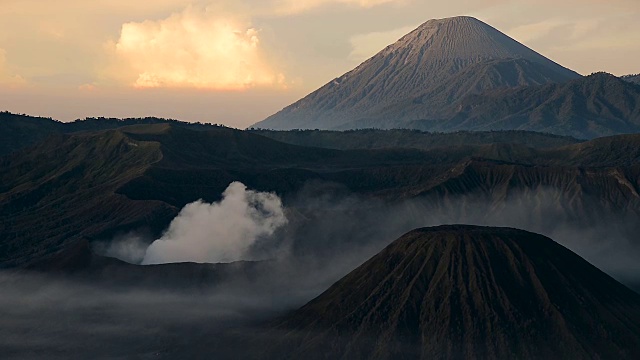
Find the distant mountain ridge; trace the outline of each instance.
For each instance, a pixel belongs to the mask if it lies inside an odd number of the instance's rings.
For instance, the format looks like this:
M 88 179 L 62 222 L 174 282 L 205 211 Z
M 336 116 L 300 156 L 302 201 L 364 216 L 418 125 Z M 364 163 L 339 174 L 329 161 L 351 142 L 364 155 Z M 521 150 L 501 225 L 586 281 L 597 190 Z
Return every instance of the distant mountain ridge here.
M 446 207 L 462 197 L 479 200 L 487 204 L 486 212 L 471 201 L 468 212 L 494 213 L 514 194 L 537 194 L 540 189 L 549 189 L 552 203 L 562 204 L 559 217 L 582 223 L 612 215 L 617 219 L 628 218 L 628 227 L 638 227 L 637 216 L 640 212 L 640 135 L 623 135 L 556 147 L 534 149 L 521 144 L 505 143 L 435 147 L 428 150 L 401 148 L 339 150 L 297 146 L 280 142 L 246 131 L 215 127 L 208 131 L 198 131 L 179 125 L 166 123 L 134 126 L 95 132 L 56 135 L 31 148 L 0 157 L 0 222 L 5 228 L 0 234 L 0 267 L 29 267 L 84 240 L 93 241 L 104 240 L 135 229 L 146 229 L 159 236 L 182 206 L 199 199 L 210 202 L 219 200 L 220 195 L 231 182 L 240 181 L 252 189 L 279 193 L 285 199 L 301 191 L 306 185 L 320 182 L 335 184 L 359 196 L 395 202 L 415 198 Z M 531 210 L 538 216 L 546 215 L 547 208 Z
M 587 139 L 610 135 L 640 132 L 640 86 L 606 73 L 597 73 L 561 84 L 551 84 L 490 91 L 481 94 L 468 96 L 459 103 L 444 120 L 421 120 L 410 122 L 407 127 L 435 131 L 473 130 L 477 131 L 498 130 L 523 130 L 544 132 Z
M 284 131 L 262 130 L 249 130 L 252 132 L 279 141 L 296 145 L 346 150 L 351 149 L 377 149 L 394 148 L 431 149 L 466 145 L 515 144 L 533 148 L 547 148 L 575 144 L 583 141 L 574 138 L 542 133 L 523 131 L 462 131 L 443 133 L 424 132 L 419 130 L 399 129 L 380 130 L 376 129 L 361 129 L 359 130 L 338 131 L 326 130 L 294 130 Z
M 546 58 L 479 20 L 467 16 L 446 19 L 430 20 L 349 72 L 327 84 L 299 101 L 253 126 L 257 128 L 275 130 L 303 129 L 344 130 L 373 128 L 384 129 L 414 129 L 445 132 L 458 131 L 518 130 L 545 132 L 565 136 L 588 139 L 605 136 L 640 132 L 640 75 L 630 75 L 619 78 L 605 73 L 597 73 L 584 77 Z
M 637 358 L 640 354 L 640 295 L 628 289 L 575 254 L 546 237 L 517 229 L 456 225 L 420 229 L 409 232 L 339 281 L 315 299 L 283 319 L 271 330 L 280 337 L 270 345 L 275 358 L 344 359 L 588 359 Z
M 123 119 L 99 117 L 97 118 L 88 118 L 71 122 L 64 122 L 45 117 L 30 116 L 25 114 L 15 114 L 3 110 L 0 114 L 0 156 L 35 144 L 53 135 L 66 134 L 78 132 L 96 131 L 112 129 L 126 126 L 146 124 L 156 124 L 169 123 L 178 126 L 183 126 L 188 127 L 194 130 L 201 130 L 212 129 L 219 125 L 186 122 L 170 119 L 152 117 L 138 118 L 127 118 Z
M 631 74 L 633 75 L 628 75 L 620 77 L 623 79 L 623 80 L 637 84 L 640 84 L 640 74 Z
M 70 134 L 80 132 L 89 132 L 120 128 L 135 125 L 169 124 L 194 130 L 205 131 L 224 127 L 223 125 L 185 122 L 177 120 L 151 117 L 118 119 L 114 118 L 88 118 L 71 122 L 62 122 L 51 118 L 30 116 L 23 114 L 15 114 L 5 111 L 0 113 L 0 156 L 6 155 L 19 150 L 36 144 L 53 135 Z M 345 143 L 331 145 L 323 141 L 316 143 L 297 142 L 305 134 L 294 132 L 288 133 L 284 132 L 278 133 L 266 132 L 262 134 L 280 141 L 298 145 L 324 147 L 340 149 L 370 149 L 390 146 L 392 141 L 400 142 L 395 147 L 417 147 L 415 146 L 402 146 L 402 141 L 412 141 L 405 137 L 413 138 L 422 131 L 411 130 L 405 131 L 401 130 L 387 133 L 380 131 L 375 136 L 371 131 L 365 135 L 372 143 L 363 143 L 365 139 L 361 137 L 359 144 Z M 488 143 L 493 141 L 515 143 L 533 147 L 547 147 L 575 143 L 574 139 L 562 139 L 558 136 L 540 133 L 538 134 L 521 132 L 507 133 L 495 132 L 491 134 L 473 133 L 459 134 L 458 139 L 465 137 L 474 144 Z M 444 137 L 457 137 L 453 135 L 435 135 L 424 134 L 420 137 L 426 136 L 432 138 L 426 143 L 413 143 L 419 148 L 429 148 L 444 140 Z M 333 132 L 330 137 L 340 141 L 356 134 Z M 259 129 L 254 131 L 260 133 Z
M 422 115 L 436 116 L 450 103 L 470 93 L 498 88 L 562 82 L 581 77 L 580 75 L 559 65 L 512 39 L 489 25 L 470 17 L 457 17 L 445 19 L 430 20 L 346 74 L 332 81 L 306 97 L 254 126 L 269 129 L 338 129 L 348 129 L 352 121 L 378 117 L 378 113 L 410 99 L 422 99 L 425 105 L 421 110 Z M 405 114 L 401 112 L 388 119 L 399 124 L 406 118 L 415 119 L 415 114 Z

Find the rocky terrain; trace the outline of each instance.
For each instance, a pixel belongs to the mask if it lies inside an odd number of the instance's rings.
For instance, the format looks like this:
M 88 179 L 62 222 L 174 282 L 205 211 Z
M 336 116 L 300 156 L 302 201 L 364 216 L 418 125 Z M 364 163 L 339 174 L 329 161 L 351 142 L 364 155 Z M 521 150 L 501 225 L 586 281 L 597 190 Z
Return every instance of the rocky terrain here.
M 280 358 L 388 359 L 399 358 L 432 359 L 484 359 L 499 358 L 538 359 L 634 358 L 640 355 L 640 296 L 626 288 L 573 253 L 546 237 L 515 229 L 466 226 L 443 226 L 420 229 L 407 233 L 303 307 L 284 318 L 273 330 L 278 339 L 274 350 Z

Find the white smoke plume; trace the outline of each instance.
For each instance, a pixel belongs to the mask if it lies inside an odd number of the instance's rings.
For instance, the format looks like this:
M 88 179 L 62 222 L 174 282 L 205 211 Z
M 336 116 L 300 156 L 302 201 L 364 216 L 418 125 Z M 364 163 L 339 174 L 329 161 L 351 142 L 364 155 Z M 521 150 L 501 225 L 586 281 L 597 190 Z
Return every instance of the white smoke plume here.
M 145 242 L 145 237 L 141 234 L 134 232 L 130 232 L 116 237 L 111 241 L 107 243 L 98 243 L 93 246 L 93 251 L 102 256 L 115 258 L 133 264 L 140 264 L 144 258 L 148 246 L 148 242 Z
M 279 228 L 287 223 L 281 200 L 276 194 L 247 190 L 246 186 L 239 182 L 232 182 L 225 191 L 221 201 L 211 204 L 199 201 L 186 205 L 172 222 L 164 235 L 149 246 L 142 262 L 144 264 L 155 264 L 183 262 L 213 263 L 251 260 L 250 248 L 260 239 L 272 235 Z

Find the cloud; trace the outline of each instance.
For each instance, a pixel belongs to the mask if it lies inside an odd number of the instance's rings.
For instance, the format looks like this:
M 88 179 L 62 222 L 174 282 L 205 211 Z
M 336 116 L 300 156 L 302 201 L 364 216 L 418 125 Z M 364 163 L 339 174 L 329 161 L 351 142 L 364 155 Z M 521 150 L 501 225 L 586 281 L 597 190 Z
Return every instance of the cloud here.
M 413 26 L 408 26 L 384 32 L 375 32 L 364 34 L 359 34 L 349 38 L 353 49 L 349 55 L 349 59 L 359 62 L 363 61 L 374 55 L 385 47 L 395 42 L 403 36 L 415 29 L 418 25 Z
M 566 19 L 554 18 L 515 27 L 509 30 L 509 35 L 522 42 L 528 42 L 546 38 L 550 36 L 556 36 L 556 32 L 561 31 L 567 40 L 576 41 L 592 35 L 592 33 L 596 32 L 602 20 L 596 19 Z
M 276 13 L 285 14 L 285 15 L 301 13 L 327 5 L 332 5 L 339 4 L 359 7 L 364 8 L 369 8 L 385 4 L 395 3 L 397 4 L 406 3 L 408 0 L 278 0 L 275 5 Z
M 93 246 L 93 251 L 102 256 L 116 258 L 132 264 L 140 264 L 144 259 L 149 243 L 145 241 L 145 236 L 135 232 L 132 232 L 116 237 L 108 243 L 98 243 Z
M 8 85 L 10 87 L 14 87 L 26 85 L 28 81 L 21 76 L 12 72 L 7 61 L 6 55 L 6 51 L 0 47 L 0 84 L 4 85 Z
M 183 11 L 157 21 L 130 22 L 122 25 L 119 39 L 108 46 L 116 58 L 115 72 L 125 74 L 129 83 L 138 88 L 193 88 L 223 90 L 240 90 L 255 87 L 284 87 L 285 83 L 284 75 L 272 66 L 261 46 L 260 39 L 260 31 L 239 17 L 216 11 L 212 8 L 205 8 L 189 6 Z
M 300 0 L 162 0 L 152 1 L 96 0 L 91 2 L 76 0 L 2 0 L 0 8 L 0 48 L 6 49 L 8 61 L 1 72 L 0 107 L 19 112 L 33 113 L 68 120 L 90 116 L 142 116 L 151 115 L 197 121 L 211 121 L 241 127 L 255 123 L 352 68 L 357 61 L 393 42 L 395 36 L 385 38 L 385 34 L 409 25 L 416 25 L 431 19 L 465 14 L 475 16 L 511 35 L 511 29 L 551 18 L 575 24 L 575 31 L 561 25 L 540 36 L 520 29 L 518 37 L 527 35 L 526 45 L 581 73 L 605 70 L 619 75 L 638 72 L 640 49 L 637 42 L 639 6 L 638 0 L 588 1 L 569 0 L 565 2 L 506 0 L 457 0 L 441 2 L 416 1 Z M 205 55 L 214 52 L 209 48 L 219 32 L 213 31 L 211 23 L 232 23 L 234 46 L 228 52 L 209 60 Z M 124 23 L 146 34 L 153 33 L 152 25 L 165 27 L 164 39 L 158 34 L 132 42 L 134 47 L 115 49 L 121 38 Z M 194 39 L 178 24 L 178 18 L 193 18 L 201 37 Z M 153 91 L 139 91 L 133 87 L 139 80 L 142 85 L 162 87 Z M 27 79 L 30 93 L 12 90 Z M 239 90 L 253 87 L 252 91 L 201 91 L 197 89 Z M 252 44 L 248 29 L 254 29 L 257 42 Z M 225 11 L 206 10 L 213 3 Z M 169 32 L 178 29 L 175 39 L 170 41 Z M 595 18 L 600 24 L 596 30 L 590 29 Z M 157 47 L 145 46 L 153 40 Z M 191 4 L 191 11 L 184 10 Z
M 177 217 L 173 220 L 165 234 L 148 247 L 142 264 L 155 264 L 180 262 L 217 263 L 244 260 L 254 260 L 251 249 L 260 239 L 271 235 L 287 222 L 280 198 L 271 193 L 264 193 L 247 190 L 245 185 L 234 181 L 225 191 L 220 202 L 210 204 L 199 201 L 186 205 Z
M 89 91 L 87 92 L 95 91 L 97 88 L 96 84 L 91 83 L 88 83 L 78 86 L 78 90 L 83 91 Z
M 631 72 L 637 72 L 631 59 L 636 59 L 640 51 L 637 41 L 634 36 L 640 29 L 637 19 L 638 11 L 621 11 L 615 8 L 615 4 L 611 4 L 612 9 L 600 9 L 596 17 L 594 4 L 576 10 L 576 14 L 568 16 L 562 12 L 551 18 L 547 18 L 545 14 L 532 15 L 529 23 L 521 24 L 511 27 L 506 27 L 506 33 L 536 50 L 560 63 L 581 73 L 586 74 L 596 71 L 605 71 L 620 75 Z M 627 4 L 621 1 L 620 5 Z

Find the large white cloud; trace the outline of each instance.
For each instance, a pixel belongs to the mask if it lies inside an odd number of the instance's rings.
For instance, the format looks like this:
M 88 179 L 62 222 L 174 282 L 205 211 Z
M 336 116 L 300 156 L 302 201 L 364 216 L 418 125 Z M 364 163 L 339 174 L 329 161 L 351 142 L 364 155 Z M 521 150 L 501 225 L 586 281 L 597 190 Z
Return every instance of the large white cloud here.
M 119 39 L 110 46 L 118 64 L 112 70 L 129 77 L 128 81 L 136 87 L 149 88 L 161 87 L 168 88 L 180 87 L 225 90 L 237 90 L 262 86 L 271 86 L 282 87 L 284 83 L 284 75 L 277 70 L 268 59 L 260 44 L 260 33 L 247 22 L 239 18 L 207 8 L 189 6 L 183 11 L 157 21 L 130 22 L 123 25 Z

